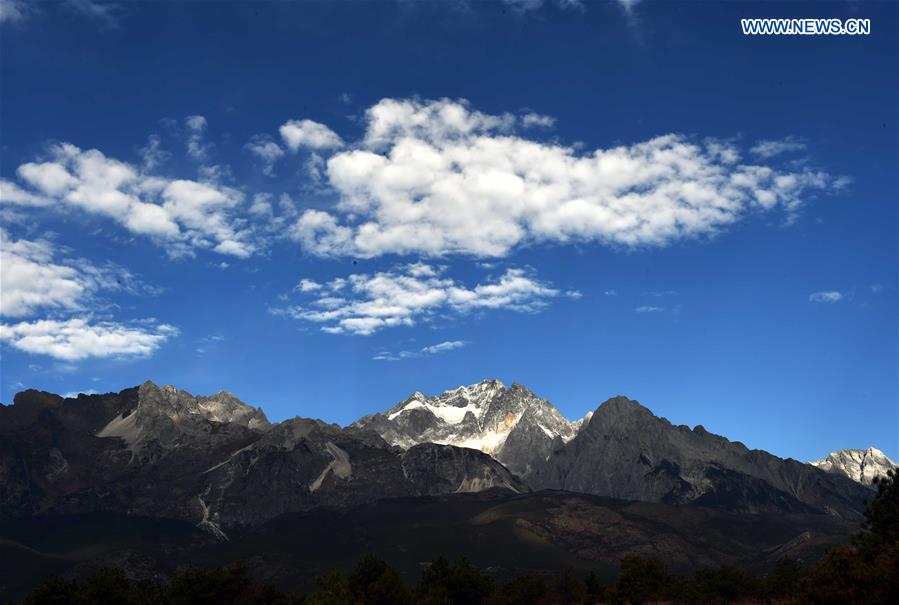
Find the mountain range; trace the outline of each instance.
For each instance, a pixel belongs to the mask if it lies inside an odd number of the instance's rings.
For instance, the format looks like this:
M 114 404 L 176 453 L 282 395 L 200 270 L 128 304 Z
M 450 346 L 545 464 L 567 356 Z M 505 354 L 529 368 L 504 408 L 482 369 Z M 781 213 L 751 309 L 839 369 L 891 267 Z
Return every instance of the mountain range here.
M 308 571 L 307 580 L 328 564 L 341 565 L 365 551 L 375 551 L 409 569 L 437 554 L 464 554 L 487 565 L 520 573 L 545 570 L 561 560 L 584 570 L 599 563 L 610 566 L 626 552 L 655 553 L 676 568 L 688 570 L 722 560 L 763 570 L 784 555 L 810 560 L 845 540 L 861 520 L 872 478 L 895 465 L 878 450 L 835 452 L 823 461 L 808 464 L 751 449 L 698 427 L 677 426 L 627 397 L 612 397 L 581 419 L 570 423 L 553 405 L 521 385 L 489 380 L 431 396 L 416 392 L 386 410 L 342 427 L 315 419 L 295 418 L 272 424 L 261 410 L 226 392 L 204 397 L 150 382 L 118 392 L 65 398 L 36 390 L 18 392 L 12 405 L 0 405 L 0 554 L 15 563 L 0 572 L 0 585 L 26 591 L 30 582 L 55 572 L 80 573 L 104 562 L 126 567 L 136 577 L 157 577 L 178 562 L 218 564 L 249 559 L 252 568 L 286 583 L 297 581 L 297 566 Z M 307 553 L 309 541 L 324 541 L 323 533 L 343 547 Z M 483 553 L 477 549 L 484 539 L 493 545 Z
M 742 512 L 822 513 L 857 521 L 869 490 L 842 474 L 844 457 L 824 468 L 780 458 L 710 433 L 701 427 L 676 426 L 626 397 L 611 398 L 582 420 L 568 422 L 553 405 L 521 385 L 489 380 L 431 397 L 416 392 L 383 413 L 367 416 L 345 428 L 319 420 L 298 418 L 270 424 L 264 413 L 225 392 L 206 397 L 149 382 L 121 392 L 67 399 L 45 392 L 27 391 L 17 394 L 13 405 L 0 408 L 0 514 L 10 516 L 107 510 L 193 522 L 224 538 L 229 528 L 255 525 L 282 514 L 326 506 L 348 506 L 385 497 L 435 495 L 500 488 L 516 493 L 549 489 L 668 504 L 695 504 Z M 878 471 L 882 455 L 866 454 L 857 478 L 866 479 Z

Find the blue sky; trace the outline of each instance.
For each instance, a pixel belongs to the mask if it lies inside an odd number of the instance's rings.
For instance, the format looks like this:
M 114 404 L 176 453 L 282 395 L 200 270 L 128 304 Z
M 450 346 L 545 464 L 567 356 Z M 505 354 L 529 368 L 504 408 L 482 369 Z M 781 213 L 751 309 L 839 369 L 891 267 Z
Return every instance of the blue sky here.
M 119 390 L 150 379 L 200 393 L 229 390 L 277 420 L 297 415 L 344 423 L 393 404 L 417 389 L 430 394 L 490 377 L 524 384 L 576 419 L 612 395 L 627 394 L 676 423 L 696 425 L 779 455 L 812 460 L 838 448 L 875 446 L 899 459 L 897 396 L 897 9 L 894 3 L 496 2 L 32 3 L 3 1 L 0 24 L 0 214 L 3 232 L 0 401 L 29 386 L 56 392 Z M 871 36 L 745 37 L 739 30 L 740 17 L 870 17 Z

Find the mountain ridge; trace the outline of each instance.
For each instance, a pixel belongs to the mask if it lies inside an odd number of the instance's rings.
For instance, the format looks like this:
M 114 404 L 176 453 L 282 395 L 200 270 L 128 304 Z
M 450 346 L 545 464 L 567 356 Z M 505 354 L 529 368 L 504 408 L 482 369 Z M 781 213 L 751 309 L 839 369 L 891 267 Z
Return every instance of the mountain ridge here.
M 520 493 L 549 489 L 668 504 L 692 504 L 748 513 L 822 513 L 857 522 L 869 490 L 846 477 L 746 446 L 706 431 L 701 424 L 691 428 L 655 416 L 650 409 L 624 395 L 610 398 L 580 420 L 570 422 L 550 403 L 520 384 L 487 380 L 430 397 L 418 391 L 381 413 L 372 414 L 344 427 L 317 419 L 294 418 L 271 424 L 264 413 L 225 391 L 200 397 L 168 385 L 158 386 L 149 381 L 121 392 L 65 399 L 50 393 L 31 390 L 17 394 L 13 405 L 0 408 L 0 475 L 7 479 L 0 487 L 0 514 L 70 513 L 109 509 L 187 520 L 223 538 L 231 528 L 259 523 L 282 514 L 325 506 L 348 506 L 375 498 L 432 495 L 498 488 Z

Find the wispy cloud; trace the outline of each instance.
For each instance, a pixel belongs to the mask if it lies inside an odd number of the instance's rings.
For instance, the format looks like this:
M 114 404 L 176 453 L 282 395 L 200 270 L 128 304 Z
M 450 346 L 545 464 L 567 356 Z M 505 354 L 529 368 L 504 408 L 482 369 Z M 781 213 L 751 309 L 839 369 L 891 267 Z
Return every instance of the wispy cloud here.
M 122 6 L 116 3 L 110 2 L 102 2 L 98 0 L 64 0 L 64 4 L 71 9 L 80 14 L 111 28 L 118 28 L 123 10 Z
M 644 313 L 656 313 L 663 312 L 667 309 L 665 307 L 657 306 L 639 306 L 635 308 L 635 312 L 643 314 Z
M 26 20 L 36 12 L 36 8 L 33 2 L 28 2 L 24 0 L 0 0 L 0 24 L 9 23 L 19 23 Z
M 835 303 L 844 299 L 845 295 L 838 291 L 821 291 L 819 292 L 815 292 L 809 295 L 809 301 L 817 303 Z
M 454 350 L 467 346 L 469 342 L 456 340 L 454 341 L 445 341 L 434 345 L 423 347 L 417 350 L 404 350 L 397 352 L 382 351 L 375 355 L 372 359 L 384 361 L 398 361 L 408 359 L 427 357 Z
M 806 148 L 806 144 L 796 137 L 792 136 L 777 140 L 762 140 L 757 142 L 750 150 L 751 153 L 759 157 L 766 159 L 785 153 L 804 150 Z
M 217 348 L 219 344 L 223 342 L 226 338 L 220 333 L 214 333 L 197 340 L 197 346 L 195 350 L 198 355 L 202 355 Z

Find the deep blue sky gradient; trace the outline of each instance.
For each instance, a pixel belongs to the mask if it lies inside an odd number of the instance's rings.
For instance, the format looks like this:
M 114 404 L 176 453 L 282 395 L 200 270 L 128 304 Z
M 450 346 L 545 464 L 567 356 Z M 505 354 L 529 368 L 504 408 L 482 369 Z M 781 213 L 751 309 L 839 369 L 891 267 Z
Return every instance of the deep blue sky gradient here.
M 588 149 L 633 143 L 671 132 L 749 142 L 795 136 L 807 142 L 811 165 L 853 179 L 845 193 L 811 198 L 792 225 L 775 213 L 750 217 L 709 241 L 684 241 L 662 248 L 628 251 L 593 245 L 542 245 L 519 250 L 503 263 L 532 266 L 540 278 L 583 294 L 581 299 L 556 299 L 539 315 L 501 311 L 388 330 L 370 336 L 332 335 L 267 311 L 303 277 L 324 280 L 417 259 L 391 256 L 373 260 L 319 259 L 288 240 L 275 242 L 266 254 L 217 268 L 223 257 L 208 252 L 174 261 L 149 240 L 131 236 L 108 220 L 77 213 L 33 212 L 32 227 L 6 226 L 20 237 L 55 233 L 56 241 L 95 263 L 113 259 L 164 291 L 157 296 L 111 295 L 126 317 L 156 317 L 182 331 L 149 358 L 65 363 L 3 347 L 0 401 L 9 402 L 21 385 L 54 391 L 117 390 L 150 379 L 201 393 L 229 390 L 277 420 L 299 414 L 344 423 L 393 404 L 415 390 L 433 393 L 490 377 L 523 383 L 575 419 L 613 395 L 626 394 L 676 423 L 696 425 L 779 455 L 812 460 L 838 448 L 876 446 L 899 459 L 899 412 L 897 408 L 897 72 L 897 8 L 895 3 L 639 3 L 629 16 L 615 2 L 588 3 L 584 11 L 562 10 L 552 4 L 520 15 L 498 3 L 474 3 L 465 10 L 429 3 L 362 2 L 198 3 L 126 3 L 115 29 L 51 4 L 21 24 L 3 25 L 0 31 L 0 177 L 15 178 L 16 167 L 40 155 L 50 141 L 65 141 L 134 163 L 149 134 L 158 132 L 173 156 L 164 173 L 188 176 L 194 168 L 160 120 L 205 115 L 217 162 L 230 165 L 238 188 L 290 192 L 302 207 L 328 206 L 333 196 L 304 194 L 295 187 L 299 160 L 289 155 L 279 164 L 275 180 L 262 174 L 242 148 L 254 133 L 274 134 L 285 120 L 307 118 L 327 124 L 349 141 L 362 135 L 361 113 L 382 98 L 466 98 L 479 111 L 495 114 L 527 108 L 558 119 L 550 135 L 565 143 L 583 142 Z M 739 30 L 740 16 L 859 16 L 872 18 L 872 35 L 855 37 L 745 37 Z M 417 348 L 449 340 L 468 341 L 467 347 L 426 358 L 389 362 L 372 360 L 376 351 Z M 470 258 L 450 259 L 448 273 L 471 283 L 484 275 Z M 847 295 L 837 304 L 813 304 L 809 293 L 835 289 Z M 634 308 L 655 303 L 677 311 L 640 315 Z M 224 337 L 202 355 L 196 349 L 212 333 Z

